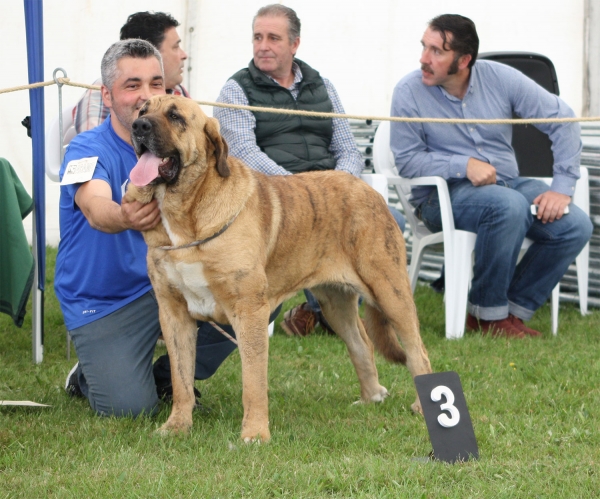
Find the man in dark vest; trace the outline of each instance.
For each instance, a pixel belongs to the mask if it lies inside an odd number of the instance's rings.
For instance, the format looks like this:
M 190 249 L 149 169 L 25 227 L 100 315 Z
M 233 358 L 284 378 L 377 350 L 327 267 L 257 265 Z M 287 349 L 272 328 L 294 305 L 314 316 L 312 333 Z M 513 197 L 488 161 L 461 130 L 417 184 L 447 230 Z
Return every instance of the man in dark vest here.
M 325 119 L 215 107 L 214 115 L 220 122 L 222 134 L 228 143 L 230 154 L 241 159 L 250 167 L 268 175 L 288 175 L 302 172 L 339 169 L 359 177 L 363 168 L 363 159 L 358 150 L 347 119 Z M 248 67 L 239 71 L 228 79 L 217 100 L 222 103 L 325 112 L 345 113 L 338 95 L 332 84 L 307 64 L 295 57 L 300 41 L 300 22 L 294 10 L 278 3 L 260 8 L 253 21 L 253 58 Z M 323 317 L 316 299 L 309 291 L 304 290 L 308 301 L 287 312 L 281 325 L 287 334 L 304 336 L 311 333 L 317 323 L 326 329 L 330 329 Z M 396 209 L 391 210 L 401 229 L 404 230 L 404 218 Z

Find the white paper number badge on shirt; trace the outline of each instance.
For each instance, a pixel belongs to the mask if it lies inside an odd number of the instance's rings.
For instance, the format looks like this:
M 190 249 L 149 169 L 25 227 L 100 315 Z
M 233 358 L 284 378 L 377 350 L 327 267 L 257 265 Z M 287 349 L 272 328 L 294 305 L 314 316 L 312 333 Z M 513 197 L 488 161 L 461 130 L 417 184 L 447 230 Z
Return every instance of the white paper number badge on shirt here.
M 70 161 L 67 165 L 60 185 L 65 185 L 86 182 L 92 179 L 98 159 L 98 157 L 89 157 Z
M 433 454 L 436 459 L 447 462 L 464 461 L 479 458 L 478 447 L 459 376 L 455 371 L 417 376 L 414 380 L 422 407 L 430 438 L 433 448 Z

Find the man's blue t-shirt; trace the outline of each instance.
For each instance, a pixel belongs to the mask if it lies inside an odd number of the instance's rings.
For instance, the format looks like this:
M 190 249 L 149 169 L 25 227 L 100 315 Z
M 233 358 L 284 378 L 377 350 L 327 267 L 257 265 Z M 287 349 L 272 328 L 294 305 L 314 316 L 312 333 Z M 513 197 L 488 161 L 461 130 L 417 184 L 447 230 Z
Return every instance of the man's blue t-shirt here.
M 147 247 L 140 231 L 127 230 L 117 234 L 108 234 L 92 228 L 74 200 L 76 192 L 81 184 L 61 186 L 60 207 L 60 240 L 56 265 L 54 287 L 61 306 L 67 329 L 72 330 L 106 316 L 133 301 L 151 289 L 146 262 Z M 109 116 L 100 126 L 76 136 L 70 143 L 60 170 L 61 180 L 69 161 L 89 157 L 99 157 L 92 178 L 106 181 L 111 187 L 113 201 L 120 204 L 129 175 L 137 160 L 133 147 L 121 139 L 113 130 Z

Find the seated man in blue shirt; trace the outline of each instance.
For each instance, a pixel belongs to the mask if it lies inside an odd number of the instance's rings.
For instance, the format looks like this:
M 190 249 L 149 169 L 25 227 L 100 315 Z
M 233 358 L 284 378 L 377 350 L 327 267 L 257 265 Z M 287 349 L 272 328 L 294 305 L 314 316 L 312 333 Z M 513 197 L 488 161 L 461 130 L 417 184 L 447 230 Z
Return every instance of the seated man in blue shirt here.
M 268 175 L 289 175 L 303 172 L 333 169 L 347 172 L 358 177 L 363 170 L 363 160 L 358 150 L 347 119 L 323 119 L 271 113 L 256 113 L 244 110 L 215 107 L 214 116 L 219 120 L 222 133 L 228 144 L 230 154 L 241 159 L 250 167 Z M 278 4 L 273 4 L 260 8 L 253 21 L 253 58 L 248 67 L 239 71 L 228 80 L 220 93 L 218 101 L 229 104 L 260 106 L 326 112 L 345 113 L 334 85 L 307 64 L 294 57 L 300 43 L 300 22 L 294 9 Z M 317 299 L 306 289 L 307 301 L 285 313 L 281 327 L 290 335 L 309 335 L 317 323 L 331 331 L 322 315 Z M 404 230 L 405 222 L 401 213 L 391 207 L 390 209 L 400 228 Z
M 400 175 L 409 178 L 432 175 L 444 177 L 448 182 L 456 229 L 477 233 L 474 273 L 468 304 L 467 330 L 480 330 L 493 336 L 522 337 L 542 334 L 524 325 L 547 299 L 555 286 L 590 238 L 593 229 L 589 216 L 571 204 L 569 214 L 565 215 L 579 175 L 579 161 L 581 149 L 580 128 L 577 123 L 535 125 L 551 138 L 554 157 L 554 176 L 550 187 L 542 181 L 520 177 L 514 152 L 511 145 L 512 125 L 457 125 L 426 123 L 392 123 L 390 143 Z M 441 15 L 431 21 L 422 38 L 421 69 L 408 74 L 394 88 L 391 116 L 412 117 L 506 119 L 515 114 L 523 118 L 550 118 L 571 117 L 575 114 L 561 99 L 545 90 L 518 71 L 506 65 L 477 59 L 479 41 L 474 22 L 460 15 Z M 441 218 L 437 190 L 429 187 L 414 188 L 412 201 L 425 225 L 432 231 L 441 231 Z M 525 237 L 535 241 L 518 264 L 516 263 Z M 531 216 L 531 204 L 538 205 L 537 216 Z

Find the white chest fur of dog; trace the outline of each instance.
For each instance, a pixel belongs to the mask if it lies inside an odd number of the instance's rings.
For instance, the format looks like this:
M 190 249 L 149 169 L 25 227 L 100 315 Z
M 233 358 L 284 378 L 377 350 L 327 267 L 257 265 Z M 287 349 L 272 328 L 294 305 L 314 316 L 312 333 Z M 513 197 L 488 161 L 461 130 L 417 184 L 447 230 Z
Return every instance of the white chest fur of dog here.
M 203 266 L 201 262 L 189 263 L 175 261 L 175 263 L 165 262 L 164 267 L 169 281 L 174 286 L 182 293 L 187 303 L 189 312 L 192 317 L 198 318 L 198 315 L 204 317 L 211 317 L 215 309 L 215 300 L 209 288 L 203 272 Z M 183 244 L 184 240 L 171 230 L 167 217 L 163 216 L 161 211 L 161 220 L 169 237 L 174 245 Z M 160 208 L 162 206 L 165 190 L 164 186 L 160 186 L 156 190 L 155 197 L 158 201 Z
M 176 262 L 178 263 L 166 263 L 164 266 L 169 282 L 179 290 L 183 295 L 187 303 L 189 313 L 193 318 L 204 317 L 210 317 L 214 314 L 215 308 L 215 301 L 204 276 L 202 263 L 198 262 L 194 263 Z

